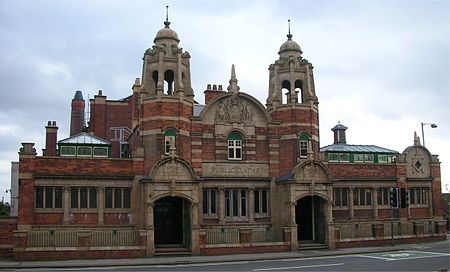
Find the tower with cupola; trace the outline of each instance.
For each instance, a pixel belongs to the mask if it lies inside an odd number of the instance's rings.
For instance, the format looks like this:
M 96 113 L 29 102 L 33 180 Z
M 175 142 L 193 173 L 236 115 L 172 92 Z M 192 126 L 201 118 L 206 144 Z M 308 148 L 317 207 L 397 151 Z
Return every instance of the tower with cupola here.
M 139 91 L 139 143 L 143 148 L 145 160 L 145 171 L 149 172 L 155 163 L 171 153 L 183 158 L 190 159 L 190 141 L 189 137 L 190 117 L 193 111 L 194 93 L 191 85 L 190 62 L 190 54 L 179 46 L 180 40 L 177 33 L 172 29 L 167 14 L 163 28 L 158 31 L 154 39 L 152 47 L 146 50 L 143 57 L 142 85 Z
M 281 166 L 280 173 L 288 172 L 290 167 L 297 162 L 309 159 L 318 159 L 319 145 L 318 99 L 315 93 L 315 90 L 312 64 L 302 57 L 302 51 L 299 45 L 292 38 L 293 36 L 290 31 L 290 20 L 287 40 L 281 46 L 278 53 L 279 57 L 276 61 L 269 66 L 269 87 L 268 96 L 266 102 L 267 108 L 274 119 L 281 122 L 278 132 L 280 136 L 280 154 L 284 154 Z

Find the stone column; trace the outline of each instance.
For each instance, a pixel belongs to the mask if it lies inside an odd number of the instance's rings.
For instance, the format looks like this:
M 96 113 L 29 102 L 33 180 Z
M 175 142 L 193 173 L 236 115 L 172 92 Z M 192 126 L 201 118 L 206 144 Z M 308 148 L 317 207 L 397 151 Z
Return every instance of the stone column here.
M 147 203 L 146 214 L 146 225 L 145 227 L 147 231 L 146 248 L 146 256 L 149 257 L 153 256 L 155 253 L 155 246 L 154 241 L 155 243 L 154 234 L 154 227 L 153 212 L 154 202 L 149 202 L 151 203 Z
M 193 202 L 191 206 L 192 212 L 191 210 L 192 219 L 193 225 L 192 223 L 191 242 L 191 248 L 193 255 L 199 255 L 200 251 L 199 239 L 200 239 L 199 235 L 199 231 L 200 227 L 198 213 L 199 215 L 199 207 L 198 202 Z
M 353 196 L 353 188 L 349 188 L 349 207 L 350 219 L 353 219 L 354 217 L 354 213 Z
M 98 196 L 98 225 L 104 225 L 104 210 L 105 206 L 104 193 L 104 189 L 103 187 L 99 187 L 97 190 Z
M 298 238 L 297 240 L 298 234 L 297 225 L 295 221 L 295 212 L 296 202 L 292 201 L 287 203 L 288 219 L 289 217 L 288 227 L 290 227 L 290 231 L 291 235 L 290 236 L 291 240 L 290 243 L 291 247 L 290 250 L 293 251 L 297 251 L 298 249 Z
M 146 217 L 146 229 L 150 229 L 154 227 L 154 222 L 153 211 L 154 203 L 152 202 L 148 203 L 147 202 Z
M 64 210 L 63 219 L 63 223 L 64 225 L 68 225 L 70 223 L 69 220 L 69 208 L 70 210 L 69 192 L 70 188 L 68 187 L 63 187 L 63 212 Z
M 373 188 L 372 195 L 373 201 L 372 205 L 373 209 L 373 213 L 374 219 L 378 219 L 378 188 Z
M 433 210 L 433 199 L 432 188 L 429 188 L 428 190 L 428 194 L 427 198 L 428 198 L 429 215 L 430 217 L 433 216 L 434 211 Z
M 219 199 L 218 208 L 219 224 L 223 224 L 224 222 L 224 212 L 225 214 L 224 205 L 224 190 L 223 188 L 219 188 Z
M 254 219 L 255 205 L 254 201 L 255 197 L 254 196 L 255 190 L 254 188 L 250 188 L 249 193 L 249 209 L 248 213 L 249 223 L 253 223 L 255 222 Z

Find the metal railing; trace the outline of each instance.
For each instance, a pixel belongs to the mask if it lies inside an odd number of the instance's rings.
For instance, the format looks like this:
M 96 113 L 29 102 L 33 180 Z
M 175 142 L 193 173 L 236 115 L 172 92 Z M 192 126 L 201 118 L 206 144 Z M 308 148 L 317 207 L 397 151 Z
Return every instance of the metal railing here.
M 139 235 L 138 231 L 132 230 L 111 230 L 113 231 L 107 230 L 109 231 L 93 231 L 91 237 L 91 246 L 135 246 L 139 245 Z
M 283 242 L 284 240 L 284 234 L 283 230 L 276 229 L 270 228 L 256 228 L 258 229 L 253 229 L 252 234 L 252 243 L 260 243 L 279 242 Z
M 206 232 L 206 244 L 238 244 L 240 240 L 239 231 L 239 229 L 227 229 L 221 228 L 223 229 L 208 229 Z
M 30 231 L 27 236 L 27 246 L 32 247 L 72 247 L 77 246 L 78 242 L 78 237 L 76 231 L 70 231 L 48 230 L 41 230 L 37 231 Z

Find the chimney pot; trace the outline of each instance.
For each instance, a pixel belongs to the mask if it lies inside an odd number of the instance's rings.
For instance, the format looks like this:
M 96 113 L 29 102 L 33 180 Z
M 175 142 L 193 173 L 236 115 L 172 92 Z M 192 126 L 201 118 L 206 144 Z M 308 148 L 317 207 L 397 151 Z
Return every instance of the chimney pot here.
M 211 84 L 207 84 L 207 90 L 211 90 Z
M 217 85 L 215 83 L 213 86 L 213 90 L 217 90 Z
M 102 90 L 99 90 L 98 93 L 99 96 L 102 96 Z
M 52 125 L 55 126 L 56 126 L 56 121 L 53 121 Z
M 51 121 L 48 121 L 47 126 L 51 126 Z
M 223 89 L 222 85 L 218 85 L 218 89 L 219 91 L 223 91 Z

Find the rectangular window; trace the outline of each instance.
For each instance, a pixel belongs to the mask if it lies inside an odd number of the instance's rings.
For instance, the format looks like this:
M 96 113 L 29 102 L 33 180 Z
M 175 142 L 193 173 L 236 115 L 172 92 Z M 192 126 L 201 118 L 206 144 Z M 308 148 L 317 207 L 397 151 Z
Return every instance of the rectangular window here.
M 339 162 L 339 154 L 337 153 L 328 153 L 328 161 L 333 162 Z
M 364 154 L 364 162 L 369 163 L 374 162 L 374 159 L 373 154 Z
M 35 204 L 36 208 L 43 208 L 44 206 L 44 188 L 40 187 L 36 187 L 35 192 Z
M 367 188 L 355 188 L 353 191 L 353 202 L 354 206 L 370 206 L 372 203 L 371 189 Z
M 254 194 L 254 201 L 255 215 L 260 217 L 264 216 L 268 216 L 269 210 L 269 190 L 267 189 L 255 189 Z
M 77 154 L 78 156 L 91 157 L 92 155 L 92 148 L 90 147 L 83 146 L 79 146 L 77 149 Z
M 225 189 L 225 200 L 224 198 L 225 204 L 225 216 L 228 217 L 232 219 L 242 219 L 242 218 L 247 216 L 247 190 L 241 189 Z
M 45 187 L 45 208 L 53 208 L 53 188 L 51 188 L 47 187 L 46 189 Z
M 131 190 L 127 188 L 126 188 L 124 189 L 123 190 L 123 208 L 128 209 L 131 207 Z
M 240 140 L 228 140 L 228 159 L 233 160 L 242 160 L 242 141 Z
M 97 208 L 97 188 L 79 187 L 72 187 L 70 191 L 70 193 L 71 201 L 70 199 L 72 209 L 78 209 Z
M 72 146 L 61 146 L 60 149 L 60 155 L 63 156 L 76 156 L 76 147 Z
M 112 208 L 113 199 L 112 188 L 106 188 L 105 191 L 105 208 Z
M 350 161 L 350 157 L 348 153 L 340 153 L 339 156 L 339 161 L 342 162 L 348 162 Z
M 300 156 L 301 158 L 305 158 L 307 157 L 308 149 L 308 141 L 301 140 L 299 143 L 300 145 Z
M 131 207 L 131 189 L 129 188 L 105 188 L 105 208 L 126 209 L 132 208 Z
M 364 155 L 362 154 L 354 154 L 354 162 L 364 162 Z
M 378 154 L 378 163 L 387 163 L 388 161 L 388 157 L 389 156 L 385 155 Z
M 331 162 L 348 162 L 350 161 L 350 157 L 349 153 L 328 153 L 328 161 Z
M 390 194 L 389 192 L 390 188 L 378 188 L 377 197 L 377 204 L 380 205 L 390 205 Z
M 203 189 L 203 204 L 202 211 L 203 209 L 203 214 L 207 215 L 211 215 L 216 214 L 216 189 Z
M 412 188 L 409 190 L 409 194 L 410 204 L 415 205 L 427 205 L 428 203 L 428 193 L 429 189 L 427 188 Z
M 175 144 L 175 136 L 165 136 L 164 146 L 165 154 L 168 155 L 170 151 L 171 144 Z
M 114 208 L 122 208 L 122 189 L 118 188 L 114 189 Z
M 71 188 L 70 193 L 71 191 L 71 208 L 74 209 L 78 208 L 79 207 L 78 204 L 78 189 L 76 188 Z
M 108 148 L 106 147 L 94 147 L 93 152 L 93 156 L 96 157 L 108 157 Z
M 38 208 L 52 209 L 55 208 L 62 208 L 62 188 L 60 187 L 36 187 L 35 190 L 35 207 Z
M 334 191 L 334 200 L 335 206 L 339 207 L 343 207 L 348 206 L 348 188 L 335 188 Z

